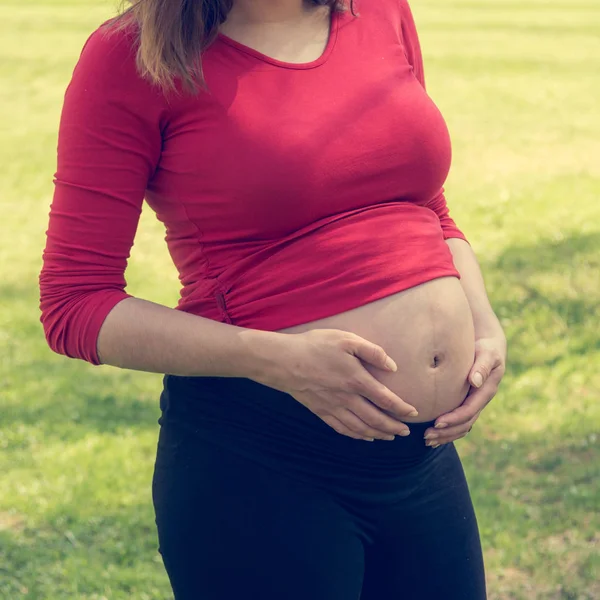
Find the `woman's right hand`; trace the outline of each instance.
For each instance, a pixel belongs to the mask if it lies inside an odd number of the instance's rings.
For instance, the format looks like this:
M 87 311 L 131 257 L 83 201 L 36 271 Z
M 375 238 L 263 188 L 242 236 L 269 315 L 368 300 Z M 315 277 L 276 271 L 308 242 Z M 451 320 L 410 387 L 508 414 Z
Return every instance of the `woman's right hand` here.
M 374 377 L 364 366 L 361 361 L 386 371 L 396 371 L 397 367 L 382 348 L 353 333 L 334 329 L 316 329 L 301 333 L 284 333 L 285 338 L 278 345 L 278 354 L 269 373 L 256 380 L 275 389 L 288 393 L 336 431 L 349 437 L 371 441 L 375 438 L 392 440 L 394 435 L 409 435 L 409 429 L 407 425 L 383 412 L 384 410 L 400 418 L 418 416 L 415 408 L 405 402 Z

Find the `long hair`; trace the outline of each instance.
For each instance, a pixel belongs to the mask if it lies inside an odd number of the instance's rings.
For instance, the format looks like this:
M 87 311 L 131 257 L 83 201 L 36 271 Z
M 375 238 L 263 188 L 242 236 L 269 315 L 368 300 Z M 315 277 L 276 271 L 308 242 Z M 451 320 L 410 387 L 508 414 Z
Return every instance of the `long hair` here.
M 124 0 L 124 4 L 131 4 L 128 8 L 123 7 L 121 14 L 107 23 L 107 29 L 129 29 L 133 24 L 137 39 L 137 49 L 136 62 L 140 75 L 158 85 L 165 91 L 175 89 L 175 79 L 180 79 L 184 88 L 193 93 L 197 92 L 199 87 L 205 87 L 201 62 L 201 54 L 217 37 L 219 27 L 226 19 L 234 0 Z M 330 6 L 332 10 L 344 10 L 344 0 L 307 0 L 316 5 Z

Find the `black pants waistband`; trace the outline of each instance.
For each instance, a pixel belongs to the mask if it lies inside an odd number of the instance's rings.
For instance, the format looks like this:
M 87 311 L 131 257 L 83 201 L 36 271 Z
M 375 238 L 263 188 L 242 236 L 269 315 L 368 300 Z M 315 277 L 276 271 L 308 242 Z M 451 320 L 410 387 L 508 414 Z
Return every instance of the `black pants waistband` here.
M 282 459 L 299 462 L 310 462 L 313 469 L 319 466 L 351 469 L 355 475 L 393 475 L 426 459 L 433 450 L 425 445 L 424 432 L 433 422 L 407 424 L 412 432 L 408 437 L 397 436 L 393 441 L 377 440 L 370 442 L 354 439 L 338 433 L 290 395 L 246 378 L 186 377 L 167 375 L 164 379 L 164 388 L 161 397 L 161 424 L 175 423 L 209 439 L 239 446 L 243 445 Z

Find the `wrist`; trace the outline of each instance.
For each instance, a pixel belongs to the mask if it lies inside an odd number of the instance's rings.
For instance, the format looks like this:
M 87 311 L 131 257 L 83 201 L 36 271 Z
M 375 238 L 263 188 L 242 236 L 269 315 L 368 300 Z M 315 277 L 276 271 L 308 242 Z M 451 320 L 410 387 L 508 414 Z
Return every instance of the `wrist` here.
M 239 375 L 264 384 L 269 381 L 279 378 L 282 367 L 282 360 L 286 353 L 284 342 L 287 335 L 281 333 L 251 329 L 240 332 L 240 354 L 239 359 L 240 369 L 238 369 Z
M 494 312 L 483 315 L 474 316 L 473 320 L 474 324 L 475 336 L 477 338 L 497 338 L 495 337 L 506 339 L 505 333 L 501 324 Z
M 469 294 L 463 280 L 462 286 L 465 292 L 471 313 L 476 335 L 476 337 L 492 337 L 498 334 L 503 336 L 503 328 L 489 301 L 487 295 L 484 290 L 478 294 Z

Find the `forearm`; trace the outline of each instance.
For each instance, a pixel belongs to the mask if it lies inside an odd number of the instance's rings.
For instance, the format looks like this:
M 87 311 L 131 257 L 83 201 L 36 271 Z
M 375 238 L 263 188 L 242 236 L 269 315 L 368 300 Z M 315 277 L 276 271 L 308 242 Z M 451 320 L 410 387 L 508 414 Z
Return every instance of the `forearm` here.
M 98 352 L 101 363 L 123 368 L 150 372 L 189 376 L 211 376 L 260 378 L 267 370 L 274 357 L 278 355 L 282 334 L 238 327 L 189 314 L 136 298 L 127 298 L 116 305 L 107 316 L 100 330 L 97 343 Z
M 477 335 L 484 336 L 500 334 L 504 335 L 501 325 L 492 307 L 488 298 L 482 273 L 475 254 L 470 245 L 462 239 L 451 238 L 446 240 L 452 254 L 454 263 L 461 276 L 461 284 L 470 306 Z

